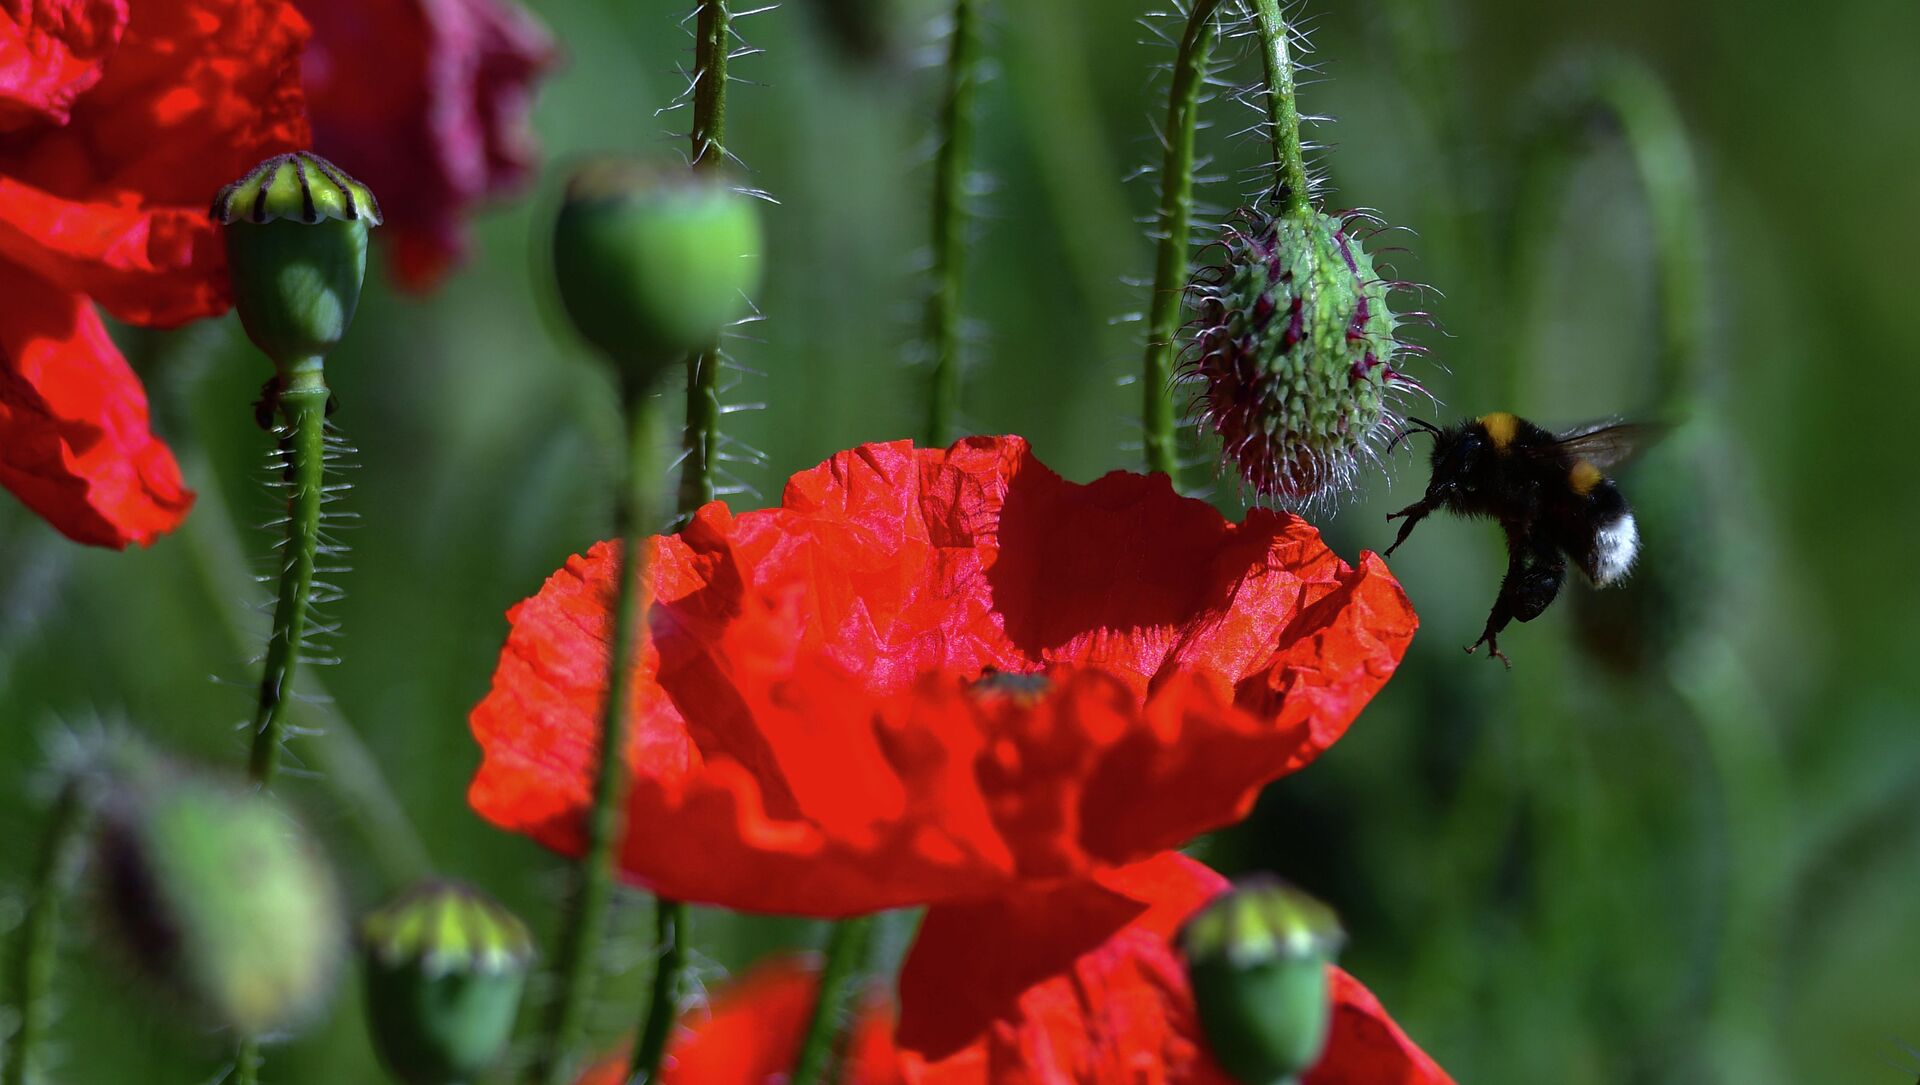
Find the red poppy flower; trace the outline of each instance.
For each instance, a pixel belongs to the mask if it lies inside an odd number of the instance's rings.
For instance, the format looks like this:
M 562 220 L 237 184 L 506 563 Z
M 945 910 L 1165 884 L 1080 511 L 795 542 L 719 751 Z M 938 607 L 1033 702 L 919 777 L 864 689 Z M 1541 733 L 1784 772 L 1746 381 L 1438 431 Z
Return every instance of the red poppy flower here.
M 901 1016 L 897 1037 L 885 1005 L 870 999 L 854 1019 L 842 1081 L 863 1085 L 1004 1085 L 1135 1082 L 1145 1085 L 1235 1085 L 1207 1052 L 1173 934 L 1188 916 L 1227 885 L 1218 874 L 1177 854 L 1167 853 L 1090 881 L 1008 895 L 989 902 L 942 905 L 929 910 L 900 982 Z M 709 1011 L 686 1022 L 662 1074 L 667 1085 L 765 1085 L 790 1072 L 816 992 L 814 971 L 794 960 L 783 959 L 756 969 L 717 996 Z M 1326 1052 L 1304 1085 L 1451 1085 L 1451 1078 L 1406 1036 L 1363 985 L 1339 968 L 1329 968 L 1334 1009 Z M 621 1085 L 626 1060 L 613 1059 L 583 1077 L 578 1085 Z
M 819 990 L 817 967 L 805 957 L 787 956 L 764 962 L 722 990 L 706 1007 L 684 1018 L 669 1048 L 661 1075 L 662 1085 L 764 1085 L 784 1078 L 795 1065 Z M 892 1045 L 893 1015 L 885 999 L 869 998 L 856 1008 L 838 1078 L 839 1085 L 891 1085 L 898 1081 L 898 1057 Z M 628 1055 L 623 1053 L 599 1063 L 578 1079 L 576 1085 L 627 1085 Z
M 510 0 L 310 0 L 301 7 L 314 26 L 314 40 L 305 57 L 305 77 L 318 151 L 346 166 L 378 194 L 385 220 L 379 236 L 390 248 L 394 273 L 401 284 L 417 290 L 432 286 L 465 250 L 462 219 L 474 204 L 516 186 L 529 171 L 534 154 L 527 124 L 534 79 L 552 63 L 554 49 L 547 34 L 532 17 Z
M 1020 438 L 972 438 L 945 450 L 916 450 L 905 442 L 863 446 L 793 478 L 779 508 L 735 516 L 715 502 L 679 534 L 650 542 L 651 638 L 635 684 L 636 726 L 626 753 L 635 772 L 620 863 L 627 876 L 670 896 L 750 910 L 829 915 L 988 896 L 1034 881 L 1085 877 L 1145 858 L 1242 816 L 1263 784 L 1306 763 L 1333 742 L 1394 669 L 1417 623 L 1403 593 L 1375 555 L 1350 568 L 1301 519 L 1260 509 L 1235 526 L 1205 503 L 1175 496 L 1165 477 L 1113 473 L 1087 486 L 1068 483 L 1039 463 Z M 604 544 L 552 577 L 538 596 L 516 607 L 492 689 L 470 720 L 486 756 L 468 797 L 482 816 L 571 854 L 581 847 L 605 669 L 615 553 Z
M 223 252 L 204 210 L 213 192 L 265 156 L 304 145 L 308 136 L 296 64 L 307 26 L 290 5 L 276 0 L 19 0 L 0 5 L 0 482 L 62 532 L 82 542 L 118 547 L 146 542 L 177 524 L 192 502 L 171 455 L 149 430 L 145 391 L 105 332 L 93 304 L 128 322 L 166 326 L 222 312 L 227 304 Z

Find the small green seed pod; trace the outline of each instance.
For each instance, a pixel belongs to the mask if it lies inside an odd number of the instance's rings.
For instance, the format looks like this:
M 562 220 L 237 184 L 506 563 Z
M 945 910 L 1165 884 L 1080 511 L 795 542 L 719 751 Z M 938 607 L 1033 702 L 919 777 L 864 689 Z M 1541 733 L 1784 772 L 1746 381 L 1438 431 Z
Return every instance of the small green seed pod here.
M 554 231 L 553 258 L 559 292 L 569 316 L 584 338 L 636 376 L 647 378 L 692 353 L 715 347 L 725 327 L 745 313 L 745 296 L 759 283 L 761 230 L 754 202 L 706 173 L 619 160 L 604 160 L 585 165 L 572 176 Z
M 331 991 L 343 948 L 343 925 L 333 879 L 315 846 L 281 805 L 263 793 L 237 790 L 190 774 L 147 752 L 123 754 L 111 774 L 112 791 L 102 811 L 99 842 L 102 894 L 109 925 L 118 931 L 137 962 L 167 990 L 184 998 L 212 1022 L 251 1036 L 286 1030 L 319 1007 Z
M 223 225 L 235 306 L 251 341 L 283 370 L 326 354 L 341 340 L 351 323 L 363 284 L 369 229 L 383 220 L 370 190 L 318 155 L 304 152 L 271 157 L 217 194 L 209 214 Z
M 459 883 L 429 879 L 367 916 L 361 927 L 370 1031 L 384 1066 L 406 1085 L 453 1085 L 478 1079 L 498 1059 L 509 1040 L 534 950 L 530 932 L 520 920 L 485 894 Z
M 1257 496 L 1293 508 L 1325 501 L 1355 486 L 1361 468 L 1399 425 L 1392 406 L 1398 393 L 1423 390 L 1393 365 L 1406 348 L 1396 337 L 1398 320 L 1389 303 L 1390 284 L 1381 277 L 1347 221 L 1313 210 L 1271 214 L 1249 207 L 1222 233 L 1222 262 L 1199 272 L 1189 290 L 1198 316 L 1182 368 L 1197 385 L 1196 406 L 1204 425 L 1218 433 L 1244 481 Z
M 1189 919 L 1180 937 L 1202 1026 L 1216 1060 L 1244 1085 L 1290 1085 L 1318 1062 L 1326 1043 L 1332 1013 L 1327 969 L 1345 938 L 1338 919 L 1326 905 L 1290 885 L 1272 879 L 1239 883 Z

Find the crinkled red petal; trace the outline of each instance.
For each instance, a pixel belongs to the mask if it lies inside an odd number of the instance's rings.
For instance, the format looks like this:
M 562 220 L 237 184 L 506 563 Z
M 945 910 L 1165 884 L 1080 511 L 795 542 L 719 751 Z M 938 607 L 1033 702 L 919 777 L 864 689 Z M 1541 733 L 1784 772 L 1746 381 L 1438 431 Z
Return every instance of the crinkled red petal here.
M 661 1076 L 662 1085 L 765 1085 L 782 1079 L 793 1070 L 818 993 L 817 966 L 807 957 L 780 957 L 760 964 L 720 990 L 709 1005 L 684 1017 L 669 1048 Z M 847 1044 L 837 1081 L 845 1085 L 886 1085 L 897 1080 L 898 1061 L 892 1047 L 892 1013 L 883 999 L 863 1000 L 848 1028 Z M 604 1060 L 578 1079 L 577 1085 L 627 1085 L 628 1056 L 624 1053 Z
M 84 297 L 62 293 L 16 268 L 0 264 L 0 483 L 67 536 L 84 543 L 119 548 L 131 543 L 146 544 L 178 524 L 193 502 L 170 451 L 149 431 L 145 392 Z
M 121 320 L 166 325 L 221 312 L 226 304 L 223 252 L 205 210 L 216 190 L 271 154 L 304 146 L 309 138 L 297 62 L 308 31 L 297 10 L 283 0 L 144 0 L 137 4 L 97 84 L 73 102 L 70 121 L 63 127 L 0 137 L 0 256 L 70 292 L 88 294 Z
M 316 35 L 304 66 L 318 149 L 368 183 L 380 197 L 386 222 L 380 236 L 393 254 L 392 267 L 402 285 L 418 289 L 432 286 L 465 252 L 463 219 L 476 203 L 513 189 L 525 179 L 535 157 L 528 121 L 534 82 L 552 63 L 556 51 L 548 34 L 525 10 L 507 0 L 335 0 L 306 7 Z
M 906 1079 L 919 1085 L 1136 1082 L 1187 1085 L 1233 1085 L 1206 1051 L 1186 975 L 1172 938 L 1183 920 L 1226 886 L 1223 878 L 1192 860 L 1169 853 L 1088 882 L 1033 889 L 987 901 L 937 906 L 929 911 L 900 979 L 902 1014 L 898 1039 Z M 1367 990 L 1344 971 L 1332 967 L 1333 1021 L 1326 1054 L 1306 1079 L 1308 1085 L 1450 1085 L 1451 1079 L 1394 1024 Z
M 1164 479 L 1115 474 L 1083 487 L 1042 467 L 1019 438 L 974 438 L 946 450 L 915 450 L 905 443 L 862 446 L 792 480 L 781 508 L 734 517 L 716 503 L 680 534 L 650 543 L 653 634 L 634 685 L 637 726 L 627 753 L 635 771 L 622 870 L 667 895 L 746 909 L 832 916 L 991 894 L 1022 881 L 1087 875 L 1144 857 L 1241 816 L 1261 786 L 1329 746 L 1391 673 L 1414 630 L 1414 615 L 1383 565 L 1369 555 L 1356 570 L 1338 560 L 1303 521 L 1262 511 L 1231 525 L 1209 506 L 1174 495 Z M 569 853 L 580 846 L 606 661 L 615 553 L 606 545 L 576 559 L 509 615 L 512 627 L 491 691 L 470 720 L 486 755 L 469 800 L 487 818 Z M 988 670 L 1048 675 L 1046 692 L 989 694 L 968 684 Z
M 127 0 L 19 0 L 0 6 L 0 136 L 39 124 L 66 124 L 75 99 L 100 81 L 103 62 L 117 45 L 128 20 Z

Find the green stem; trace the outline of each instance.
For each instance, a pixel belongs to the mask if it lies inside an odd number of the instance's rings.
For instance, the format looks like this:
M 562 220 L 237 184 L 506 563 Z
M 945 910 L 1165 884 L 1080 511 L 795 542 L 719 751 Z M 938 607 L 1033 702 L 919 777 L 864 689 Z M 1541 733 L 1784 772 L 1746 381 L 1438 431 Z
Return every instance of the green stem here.
M 644 633 L 644 554 L 654 514 L 651 495 L 656 468 L 654 414 L 646 387 L 631 381 L 625 391 L 628 454 L 626 474 L 615 508 L 620 547 L 605 698 L 602 704 L 593 806 L 588 816 L 586 846 L 578 868 L 579 878 L 558 948 L 559 991 L 549 1015 L 544 1043 L 535 1066 L 535 1079 L 553 1085 L 568 1081 L 570 1055 L 579 1044 L 614 886 L 615 852 L 622 834 L 629 777 L 627 757 L 631 679 Z
M 725 169 L 727 90 L 732 16 L 726 0 L 701 0 L 697 10 L 694 115 L 691 133 L 691 157 L 695 170 L 717 172 Z M 717 343 L 713 347 L 688 356 L 687 393 L 683 462 L 679 494 L 679 511 L 684 519 L 715 497 L 714 468 L 719 439 L 719 381 L 724 359 Z
M 1268 122 L 1273 151 L 1277 199 L 1286 213 L 1303 214 L 1310 210 L 1310 188 L 1300 136 L 1300 118 L 1296 100 L 1294 71 L 1290 55 L 1290 31 L 1281 15 L 1278 0 L 1254 0 L 1252 7 L 1259 38 L 1267 81 Z
M 812 1085 L 828 1079 L 827 1073 L 838 1052 L 837 1043 L 848 997 L 865 955 L 872 917 L 859 917 L 834 923 L 822 969 L 815 1003 L 789 1085 Z
M 387 782 L 381 766 L 312 676 L 303 680 L 312 700 L 292 705 L 303 726 L 316 733 L 310 743 L 303 746 L 319 767 L 324 785 L 334 790 L 340 806 L 354 822 L 390 889 L 397 889 L 424 874 L 432 866 L 423 842 Z M 246 651 L 252 634 L 244 628 L 233 601 L 244 598 L 251 586 L 240 574 L 246 567 L 234 522 L 216 484 L 200 485 L 192 517 L 188 517 L 180 533 L 203 591 L 212 600 L 235 647 Z
M 282 752 L 287 708 L 292 700 L 292 686 L 300 656 L 310 604 L 324 492 L 325 418 L 329 395 L 320 358 L 316 357 L 286 368 L 277 404 L 284 421 L 280 442 L 287 496 L 287 525 L 278 592 L 253 723 L 254 740 L 250 760 L 250 775 L 262 787 L 272 783 Z
M 1172 384 L 1175 338 L 1188 274 L 1197 116 L 1206 74 L 1218 30 L 1215 16 L 1221 0 L 1196 0 L 1176 55 L 1164 138 L 1166 143 L 1157 219 L 1159 234 L 1142 382 L 1142 423 L 1147 470 L 1173 476 L 1178 466 Z
M 84 851 L 85 833 L 94 806 L 89 780 L 77 775 L 63 787 L 46 827 L 13 962 L 11 1001 L 18 1021 L 4 1053 L 3 1085 L 26 1085 L 50 1022 L 48 1004 L 58 960 L 61 907 L 75 880 Z
M 232 1081 L 234 1085 L 258 1085 L 258 1071 L 261 1060 L 257 1041 L 248 1039 L 242 1041 L 237 1048 Z
M 929 446 L 941 447 L 953 440 L 960 388 L 961 312 L 966 236 L 969 223 L 966 190 L 974 133 L 978 43 L 978 16 L 976 0 L 955 0 L 944 95 L 939 123 L 941 140 L 936 159 L 932 223 L 934 289 L 928 303 L 927 326 L 934 353 L 926 433 Z
M 680 993 L 683 987 L 687 961 L 686 943 L 688 939 L 687 906 L 680 902 L 662 898 L 656 900 L 656 960 L 647 1012 L 629 1069 L 629 1085 L 651 1085 L 658 1080 L 668 1044 L 678 1017 Z

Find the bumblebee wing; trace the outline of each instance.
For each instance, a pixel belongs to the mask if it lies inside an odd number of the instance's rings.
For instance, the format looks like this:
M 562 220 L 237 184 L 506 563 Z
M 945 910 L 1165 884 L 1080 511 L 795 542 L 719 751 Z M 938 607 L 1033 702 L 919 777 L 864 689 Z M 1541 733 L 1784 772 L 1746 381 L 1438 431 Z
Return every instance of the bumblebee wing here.
M 1550 447 L 1555 454 L 1586 462 L 1602 472 L 1610 471 L 1648 449 L 1665 436 L 1671 427 L 1655 423 L 1619 423 L 1609 422 L 1579 428 L 1560 435 Z

